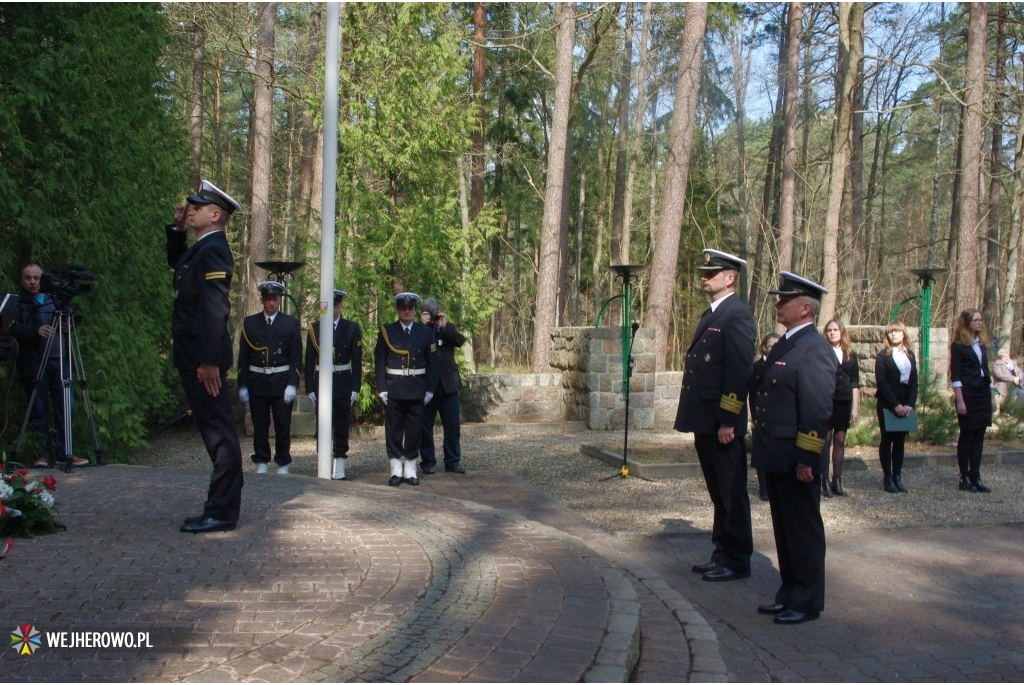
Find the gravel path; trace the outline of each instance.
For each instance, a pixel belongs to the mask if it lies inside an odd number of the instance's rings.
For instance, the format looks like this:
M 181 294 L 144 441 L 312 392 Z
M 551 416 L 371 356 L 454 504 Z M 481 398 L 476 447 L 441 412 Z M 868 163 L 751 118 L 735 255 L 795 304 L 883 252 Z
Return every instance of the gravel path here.
M 580 453 L 581 442 L 617 445 L 622 437 L 602 432 L 566 432 L 537 425 L 517 429 L 477 431 L 468 426 L 463 437 L 463 464 L 469 472 L 466 476 L 439 473 L 426 478 L 486 478 L 489 470 L 511 471 L 587 520 L 611 533 L 624 537 L 697 534 L 706 535 L 711 527 L 711 508 L 702 477 L 647 480 L 635 477 L 621 478 L 616 469 Z M 826 527 L 834 531 L 931 525 L 971 525 L 1024 522 L 1024 470 L 1021 463 L 983 463 L 983 478 L 994 491 L 989 495 L 958 492 L 955 466 L 920 466 L 908 457 L 903 480 L 911 492 L 901 495 L 885 493 L 881 488 L 881 473 L 868 448 L 862 461 L 849 464 L 843 477 L 848 496 L 821 500 Z M 171 430 L 152 440 L 149 447 L 138 449 L 132 463 L 152 466 L 209 469 L 209 461 L 196 430 Z M 385 484 L 389 472 L 382 437 L 354 437 L 346 470 L 350 479 Z M 311 438 L 292 438 L 292 473 L 297 476 L 316 475 L 316 442 Z M 674 432 L 642 433 L 631 435 L 631 446 L 661 444 L 685 449 L 687 437 Z M 752 471 L 749 480 L 753 525 L 755 529 L 771 530 L 769 506 L 757 499 L 756 480 Z M 246 471 L 256 470 L 249 458 L 252 440 L 243 436 L 242 443 Z M 937 453 L 951 449 L 928 448 Z

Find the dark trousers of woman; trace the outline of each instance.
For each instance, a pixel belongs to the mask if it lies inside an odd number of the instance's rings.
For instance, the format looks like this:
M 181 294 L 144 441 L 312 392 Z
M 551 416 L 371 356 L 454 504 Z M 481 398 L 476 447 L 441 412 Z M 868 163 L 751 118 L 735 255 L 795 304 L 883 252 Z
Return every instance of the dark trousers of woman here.
M 960 427 L 957 445 L 957 456 L 960 475 L 977 481 L 980 477 L 980 467 L 986 428 L 968 428 Z

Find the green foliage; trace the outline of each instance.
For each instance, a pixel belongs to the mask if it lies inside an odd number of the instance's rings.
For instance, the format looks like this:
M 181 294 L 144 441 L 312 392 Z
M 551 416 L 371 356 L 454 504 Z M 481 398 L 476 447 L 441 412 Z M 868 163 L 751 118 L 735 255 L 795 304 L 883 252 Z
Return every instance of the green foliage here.
M 917 440 L 936 445 L 945 445 L 955 436 L 958 430 L 958 426 L 955 407 L 951 401 L 950 395 L 944 391 L 937 381 L 922 378 L 919 389 L 917 408 L 919 431 L 915 434 Z
M 63 269 L 67 263 L 80 263 L 99 276 L 91 295 L 80 295 L 71 302 L 82 319 L 78 334 L 99 441 L 108 458 L 117 459 L 142 441 L 146 418 L 166 412 L 170 401 L 168 352 L 171 281 L 166 264 L 162 227 L 187 185 L 181 136 L 169 116 L 157 66 L 167 37 L 159 4 L 96 4 L 0 5 L 0 60 L 5 65 L 0 90 L 0 129 L 5 133 L 0 155 L 0 271 L 14 279 L 23 263 L 37 260 L 46 270 Z M 80 399 L 76 411 L 76 451 L 88 453 L 84 413 Z
M 855 446 L 866 445 L 877 446 L 880 440 L 880 432 L 876 415 L 876 402 L 874 398 L 868 397 L 862 397 L 859 408 L 859 417 L 857 421 L 853 422 L 847 432 L 846 441 L 846 446 Z
M 1000 413 L 994 421 L 996 427 L 996 438 L 1003 440 L 1019 440 L 1024 432 L 1024 402 L 1015 401 L 1011 394 L 1009 397 L 1002 399 Z

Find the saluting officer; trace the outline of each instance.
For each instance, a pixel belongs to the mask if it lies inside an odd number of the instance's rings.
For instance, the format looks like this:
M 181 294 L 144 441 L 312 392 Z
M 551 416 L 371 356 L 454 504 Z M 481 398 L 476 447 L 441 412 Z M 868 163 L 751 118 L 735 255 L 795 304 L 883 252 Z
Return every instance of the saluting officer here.
M 239 203 L 208 181 L 203 180 L 201 190 L 175 209 L 173 222 L 166 226 L 167 263 L 174 269 L 175 296 L 172 316 L 173 362 L 180 375 L 187 399 L 213 466 L 207 497 L 202 514 L 187 518 L 181 528 L 182 532 L 203 533 L 235 529 L 239 518 L 243 477 L 240 446 L 225 375 L 232 362 L 231 335 L 229 329 L 230 304 L 229 293 L 233 270 L 233 258 L 225 236 L 226 225 L 233 212 L 241 209 Z M 187 228 L 194 230 L 196 241 L 189 248 L 187 241 Z
M 362 346 L 360 328 L 356 322 L 342 318 L 341 314 L 343 299 L 347 295 L 346 291 L 335 289 L 334 294 L 332 363 L 332 447 L 333 459 L 332 480 L 345 480 L 345 462 L 348 455 L 351 408 L 355 401 L 361 385 Z M 309 398 L 316 407 L 319 380 L 320 334 L 318 319 L 308 327 L 305 361 L 305 383 Z
M 699 321 L 687 352 L 681 392 L 674 428 L 682 432 L 692 432 L 701 468 L 714 510 L 712 541 L 715 548 L 709 562 L 694 565 L 691 570 L 702 574 L 703 580 L 717 582 L 730 581 L 749 577 L 753 546 L 747 480 L 747 459 L 745 437 L 747 430 L 746 402 L 752 378 L 756 325 L 750 310 L 735 294 L 741 269 L 747 264 L 744 259 L 716 250 L 706 248 L 700 269 L 702 287 L 711 304 Z
M 827 340 L 816 332 L 813 324 L 819 310 L 821 296 L 827 292 L 822 286 L 795 274 L 783 270 L 779 289 L 768 291 L 779 296 L 775 305 L 777 320 L 787 331 L 768 354 L 752 394 L 754 406 L 753 464 L 765 474 L 777 551 L 781 580 L 774 602 L 757 607 L 759 613 L 775 615 L 775 624 L 796 624 L 817 618 L 824 607 L 826 541 L 820 510 L 821 486 L 818 468 L 831 414 L 838 362 Z
M 374 353 L 377 392 L 385 406 L 384 416 L 386 448 L 391 468 L 390 486 L 399 486 L 403 482 L 413 485 L 419 485 L 416 467 L 422 432 L 421 419 L 425 404 L 431 400 L 433 393 L 427 389 L 436 387 L 437 379 L 436 349 L 433 332 L 427 327 L 415 320 L 420 297 L 413 292 L 403 292 L 394 297 L 399 320 L 380 327 Z
M 272 414 L 275 432 L 274 460 L 279 474 L 288 474 L 291 461 L 290 448 L 290 428 L 293 403 L 297 393 L 301 363 L 301 329 L 297 318 L 279 311 L 285 288 L 283 284 L 275 281 L 263 281 L 258 286 L 264 311 L 246 317 L 243 322 L 241 339 L 239 343 L 238 370 L 239 397 L 242 402 L 249 403 L 253 426 L 253 460 L 257 465 L 257 473 L 267 473 L 270 456 L 269 427 Z

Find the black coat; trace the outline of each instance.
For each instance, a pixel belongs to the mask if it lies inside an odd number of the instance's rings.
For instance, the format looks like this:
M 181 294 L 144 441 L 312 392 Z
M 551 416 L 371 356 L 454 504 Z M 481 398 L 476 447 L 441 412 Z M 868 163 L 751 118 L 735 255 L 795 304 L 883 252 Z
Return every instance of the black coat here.
M 991 389 L 992 379 L 987 350 L 981 345 L 982 358 L 979 359 L 972 346 L 954 342 L 950 350 L 950 382 L 960 381 L 961 391 L 967 410 L 967 415 L 958 417 L 961 426 L 974 429 L 984 428 L 991 425 L 993 411 Z
M 839 363 L 837 370 L 836 386 L 834 397 L 835 401 L 844 402 L 852 402 L 853 398 L 853 389 L 860 387 L 859 361 L 855 352 L 848 353 L 844 351 L 842 355 L 842 359 Z
M 887 355 L 884 349 L 879 352 L 875 363 L 876 389 L 876 405 L 880 414 L 881 407 L 893 411 L 900 404 L 911 407 L 915 406 L 918 392 L 918 377 L 916 360 L 912 351 L 907 349 L 907 354 L 911 362 L 911 371 L 908 383 L 906 388 L 900 388 L 900 372 L 891 355 Z M 900 394 L 905 394 L 905 401 L 900 401 Z
M 336 328 L 332 329 L 333 335 L 332 360 L 334 366 L 351 365 L 351 370 L 332 372 L 332 382 L 334 401 L 350 401 L 350 392 L 359 390 L 362 379 L 362 356 L 361 331 L 357 323 L 340 317 Z M 319 375 L 317 369 L 320 356 L 320 321 L 315 321 L 308 327 L 304 369 L 305 375 L 306 393 L 318 392 Z
M 837 361 L 829 343 L 810 325 L 788 337 L 780 339 L 771 350 L 752 394 L 754 404 L 752 466 L 769 473 L 794 474 L 797 464 L 818 467 L 833 408 Z
M 302 363 L 301 348 L 302 343 L 300 325 L 296 317 L 278 312 L 272 326 L 266 325 L 266 316 L 262 311 L 244 318 L 238 357 L 238 385 L 248 389 L 250 396 L 265 397 L 283 396 L 286 386 L 299 387 L 299 372 Z M 288 367 L 286 370 L 269 374 L 253 371 L 251 367 L 267 368 Z
M 674 426 L 675 430 L 705 435 L 715 434 L 720 426 L 732 426 L 737 436 L 745 436 L 747 429 L 747 414 L 746 403 L 753 373 L 753 356 L 755 347 L 756 325 L 748 306 L 733 295 L 722 300 L 716 310 L 698 324 L 687 352 L 678 408 Z
M 436 349 L 433 332 L 426 326 L 418 322 L 412 322 L 410 333 L 407 337 L 400 322 L 396 321 L 380 327 L 374 353 L 375 370 L 377 393 L 389 392 L 389 399 L 402 400 L 423 400 L 427 391 L 435 387 L 438 381 L 437 374 Z M 404 375 L 387 373 L 387 369 L 398 370 L 413 370 L 424 369 L 426 373 L 415 375 Z
M 211 232 L 188 248 L 186 233 L 167 227 L 167 262 L 174 270 L 175 297 L 172 316 L 173 360 L 175 368 L 185 372 L 194 372 L 201 364 L 212 364 L 224 371 L 231 366 L 233 357 L 229 326 L 230 306 L 229 292 L 233 271 L 232 255 L 223 231 Z
M 457 393 L 461 387 L 461 381 L 454 351 L 466 342 L 465 336 L 458 331 L 454 324 L 448 322 L 444 328 L 438 328 L 432 325 L 427 327 L 435 332 L 435 338 L 438 367 L 438 375 L 437 384 L 429 389 L 436 394 L 441 390 L 448 394 Z
M 39 336 L 39 327 L 53 324 L 56 306 L 50 295 L 44 295 L 41 305 L 33 295 L 22 290 L 18 293 L 15 303 L 17 310 L 17 319 L 11 326 L 9 333 L 16 338 L 18 345 L 16 367 L 21 378 L 34 379 L 38 373 L 48 339 Z M 59 341 L 55 339 L 51 342 L 50 358 L 59 354 Z

